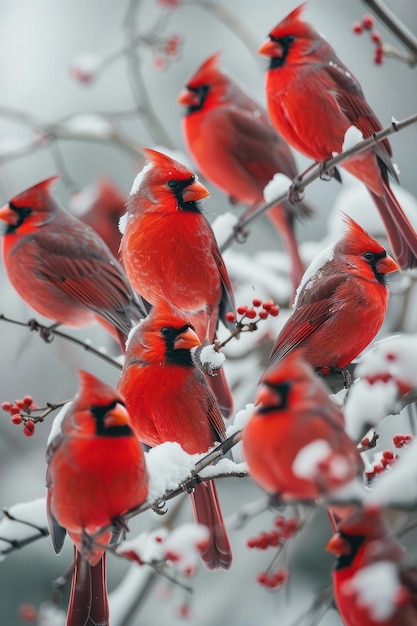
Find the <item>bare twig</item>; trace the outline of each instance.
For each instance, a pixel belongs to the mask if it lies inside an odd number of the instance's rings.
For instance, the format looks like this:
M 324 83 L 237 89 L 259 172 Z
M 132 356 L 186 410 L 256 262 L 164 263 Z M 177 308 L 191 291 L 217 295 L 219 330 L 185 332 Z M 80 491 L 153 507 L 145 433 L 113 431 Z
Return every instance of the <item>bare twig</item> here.
M 383 140 L 393 133 L 398 132 L 417 122 L 417 113 L 416 113 L 400 121 L 393 120 L 391 124 L 377 133 L 373 134 L 344 152 L 342 152 L 331 158 L 309 167 L 306 172 L 295 178 L 289 190 L 292 196 L 297 196 L 301 198 L 304 191 L 307 186 L 325 174 L 332 171 L 336 166 L 345 160 L 360 153 Z M 228 248 L 235 240 L 239 241 L 245 232 L 246 227 L 272 207 L 283 202 L 288 201 L 288 192 L 268 202 L 259 205 L 255 210 L 251 209 L 250 216 L 244 213 L 237 222 L 232 233 L 221 246 L 222 252 Z
M 53 327 L 43 325 L 32 319 L 27 322 L 23 322 L 12 318 L 7 317 L 3 314 L 0 314 L 0 321 L 11 323 L 20 326 L 29 328 L 32 332 L 34 330 L 40 333 L 40 335 L 48 336 L 52 335 L 73 343 L 79 346 L 88 352 L 90 352 L 110 364 L 119 369 L 123 369 L 121 364 L 104 353 L 96 349 L 90 344 L 60 331 Z
M 378 17 L 391 31 L 411 53 L 408 62 L 411 66 L 417 64 L 417 38 L 393 12 L 380 0 L 362 0 L 364 4 L 370 8 Z

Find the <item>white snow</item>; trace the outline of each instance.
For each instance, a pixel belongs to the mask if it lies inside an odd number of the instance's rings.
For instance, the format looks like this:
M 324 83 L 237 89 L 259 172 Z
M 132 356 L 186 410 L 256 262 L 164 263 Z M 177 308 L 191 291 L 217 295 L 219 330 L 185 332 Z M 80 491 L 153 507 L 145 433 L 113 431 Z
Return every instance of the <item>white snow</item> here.
M 80 115 L 75 115 L 63 124 L 64 128 L 71 133 L 83 135 L 84 134 L 104 139 L 109 139 L 113 131 L 113 128 L 111 123 L 101 116 L 96 114 L 78 114 Z
M 371 618 L 376 622 L 384 622 L 390 619 L 394 614 L 396 610 L 396 599 L 400 590 L 400 581 L 398 575 L 397 567 L 394 563 L 387 561 L 379 561 L 368 566 L 359 569 L 354 575 L 351 580 L 345 582 L 348 592 L 354 594 L 354 599 L 352 599 L 357 605 L 367 609 Z
M 344 152 L 352 148 L 363 140 L 364 138 L 362 133 L 356 126 L 352 125 L 346 131 L 344 136 L 344 140 L 342 146 L 342 151 Z
M 133 182 L 132 187 L 130 193 L 130 195 L 134 195 L 138 192 L 144 178 L 149 171 L 153 167 L 153 163 L 148 163 L 144 165 L 144 166 L 136 176 Z M 119 224 L 119 229 L 120 227 L 120 222 Z
M 300 449 L 300 450 L 294 459 L 292 466 L 293 473 L 300 478 L 312 478 L 317 473 L 318 465 L 327 459 L 332 453 L 332 448 L 326 440 L 317 439 L 309 444 Z
M 133 553 L 139 562 L 146 563 L 159 562 L 164 559 L 164 543 L 168 535 L 168 529 L 165 527 L 161 527 L 156 530 L 141 533 L 132 539 L 123 541 L 118 547 L 117 550 L 118 554 L 125 555 L 132 559 L 132 555 L 128 553 Z
M 148 502 L 154 502 L 160 499 L 168 490 L 172 490 L 176 488 L 186 479 L 190 477 L 196 462 L 202 455 L 190 455 L 185 452 L 177 442 L 165 442 L 151 449 L 146 455 L 146 462 L 150 479 L 149 484 Z
M 128 221 L 131 217 L 131 213 L 127 212 L 120 216 L 118 223 L 118 226 L 119 232 L 123 235 L 125 232 Z
M 296 291 L 293 306 L 295 310 L 301 292 L 304 288 L 309 289 L 313 287 L 316 280 L 320 279 L 320 270 L 334 258 L 334 245 L 332 244 L 323 250 L 315 257 L 307 268 Z
M 7 557 L 5 552 L 9 550 L 12 545 L 6 540 L 17 541 L 23 541 L 26 539 L 37 535 L 37 530 L 32 526 L 36 526 L 46 531 L 48 527 L 46 512 L 46 498 L 42 497 L 23 503 L 19 503 L 7 508 L 10 515 L 19 521 L 12 520 L 5 516 L 0 520 L 0 561 Z M 23 523 L 27 520 L 28 524 Z
M 392 467 L 389 472 L 385 472 L 380 475 L 373 482 L 373 489 L 369 496 L 368 501 L 371 503 L 376 503 L 389 506 L 404 505 L 415 507 L 417 503 L 417 441 L 413 441 L 410 445 L 400 451 L 400 457 Z
M 72 405 L 72 401 L 65 404 L 56 415 L 51 425 L 50 432 L 47 441 L 47 446 L 51 443 L 53 439 L 61 433 L 61 426 L 63 421 L 65 417 Z
M 285 195 L 286 196 L 290 187 L 292 183 L 291 179 L 285 175 L 281 173 L 276 173 L 270 181 L 268 182 L 263 191 L 263 194 L 265 202 L 271 202 Z
M 202 348 L 199 353 L 200 362 L 203 367 L 208 367 L 213 370 L 219 369 L 222 366 L 226 359 L 225 355 L 221 352 L 215 350 L 213 345 L 210 344 Z
M 226 241 L 233 235 L 234 228 L 238 220 L 238 216 L 230 212 L 226 212 L 222 214 L 217 216 L 211 225 L 219 248 L 221 248 Z
M 354 441 L 358 442 L 364 435 L 366 430 L 373 426 L 377 426 L 386 417 L 392 413 L 397 400 L 397 387 L 394 381 L 390 381 L 386 383 L 380 381 L 376 382 L 371 385 L 364 378 L 355 382 L 348 395 L 344 411 L 346 432 Z

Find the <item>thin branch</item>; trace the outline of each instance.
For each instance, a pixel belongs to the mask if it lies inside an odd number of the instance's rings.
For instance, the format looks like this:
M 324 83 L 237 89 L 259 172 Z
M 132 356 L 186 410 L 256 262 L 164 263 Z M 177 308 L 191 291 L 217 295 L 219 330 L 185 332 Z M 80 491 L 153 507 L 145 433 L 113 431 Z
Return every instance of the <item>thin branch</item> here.
M 3 314 L 0 313 L 0 321 L 6 322 L 23 327 L 29 328 L 32 331 L 36 331 L 48 342 L 52 341 L 51 336 L 55 336 L 75 344 L 77 345 L 86 351 L 91 353 L 120 370 L 122 369 L 122 365 L 104 353 L 96 349 L 90 344 L 58 330 L 52 326 L 45 326 L 33 319 L 29 320 L 28 322 L 24 322 L 11 318 L 7 317 Z
M 380 0 L 362 0 L 364 4 L 370 8 L 378 17 L 391 31 L 411 53 L 411 56 L 408 62 L 411 66 L 417 64 L 417 38 L 393 12 Z
M 249 216 L 245 213 L 240 217 L 235 226 L 232 233 L 225 241 L 220 248 L 222 252 L 228 248 L 235 240 L 238 241 L 244 239 L 246 235 L 245 230 L 252 222 L 271 208 L 288 200 L 289 192 L 292 197 L 301 198 L 306 187 L 319 178 L 321 178 L 328 173 L 345 160 L 360 153 L 383 140 L 392 134 L 401 130 L 417 122 L 417 113 L 416 113 L 400 121 L 394 120 L 389 126 L 359 142 L 348 150 L 342 152 L 331 158 L 315 164 L 307 169 L 306 172 L 296 177 L 288 191 L 280 196 L 258 206 L 255 210 L 251 209 Z

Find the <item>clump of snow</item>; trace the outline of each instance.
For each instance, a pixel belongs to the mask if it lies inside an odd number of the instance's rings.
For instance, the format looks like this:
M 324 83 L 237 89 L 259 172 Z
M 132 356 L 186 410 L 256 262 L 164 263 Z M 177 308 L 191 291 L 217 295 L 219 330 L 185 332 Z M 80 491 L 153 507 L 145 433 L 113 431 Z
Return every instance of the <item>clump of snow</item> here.
M 223 353 L 215 350 L 213 345 L 209 345 L 205 346 L 200 350 L 199 355 L 200 362 L 204 369 L 208 368 L 211 370 L 216 370 L 220 368 L 223 364 L 226 358 Z
M 144 165 L 144 166 L 136 176 L 133 182 L 132 187 L 130 191 L 130 195 L 134 195 L 138 192 L 143 180 L 148 172 L 153 167 L 153 163 L 148 163 Z
M 95 182 L 87 186 L 78 193 L 73 194 L 68 203 L 68 208 L 70 209 L 71 213 L 79 217 L 85 215 L 96 201 L 97 201 L 99 193 L 99 187 L 96 182 Z
M 187 524 L 176 527 L 170 532 L 164 527 L 154 531 L 142 533 L 131 540 L 122 542 L 116 551 L 123 556 L 140 564 L 160 563 L 165 560 L 180 573 L 186 576 L 191 576 L 196 572 L 202 550 L 206 547 L 210 534 L 208 527 L 200 524 Z
M 165 442 L 151 449 L 146 455 L 146 461 L 149 477 L 149 485 L 148 502 L 155 502 L 162 498 L 167 491 L 175 489 L 185 480 L 190 477 L 197 461 L 202 456 L 201 454 L 193 455 L 187 454 L 177 442 Z
M 355 382 L 351 388 L 347 398 L 344 412 L 346 433 L 357 443 L 364 435 L 367 430 L 372 426 L 377 426 L 386 417 L 391 414 L 394 407 L 397 401 L 398 394 L 396 384 L 392 381 L 384 383 L 380 381 L 373 384 L 368 383 L 364 378 Z
M 293 306 L 295 309 L 301 292 L 304 288 L 308 289 L 313 288 L 315 283 L 320 277 L 320 271 L 327 263 L 331 262 L 334 257 L 334 245 L 330 245 L 323 250 L 315 257 L 307 268 L 296 291 Z
M 0 561 L 7 557 L 7 553 L 11 547 L 11 542 L 15 541 L 19 542 L 37 535 L 36 526 L 43 531 L 47 530 L 48 526 L 46 512 L 46 498 L 42 497 L 23 503 L 19 503 L 7 508 L 9 515 L 14 519 L 4 516 L 0 522 Z
M 218 216 L 217 216 L 211 225 L 219 248 L 222 248 L 223 244 L 232 236 L 234 232 L 234 228 L 237 223 L 238 219 L 237 215 L 230 212 L 226 212 Z
M 393 563 L 388 561 L 380 561 L 359 569 L 350 580 L 346 581 L 343 586 L 343 591 L 353 595 L 352 601 L 360 607 L 366 609 L 372 619 L 376 622 L 385 622 L 393 617 L 396 611 L 397 607 L 396 601 L 401 590 L 401 586 L 398 574 L 397 566 Z
M 72 401 L 65 404 L 56 415 L 51 425 L 51 427 L 47 442 L 47 446 L 51 443 L 53 439 L 61 433 L 61 429 L 62 423 L 64 419 L 72 405 Z
M 127 226 L 128 220 L 132 218 L 131 213 L 127 212 L 120 216 L 118 223 L 118 226 L 119 232 L 123 235 L 125 232 Z
M 342 146 L 342 151 L 344 152 L 352 148 L 363 140 L 364 138 L 362 133 L 356 126 L 352 125 L 346 131 L 344 136 L 344 140 Z
M 392 467 L 389 472 L 384 472 L 373 481 L 373 488 L 368 500 L 371 504 L 376 503 L 385 506 L 405 506 L 415 507 L 417 502 L 417 442 L 415 441 L 402 450 L 400 457 Z
M 292 467 L 294 474 L 302 478 L 312 478 L 317 472 L 319 465 L 325 461 L 332 454 L 332 449 L 327 441 L 318 439 L 300 449 L 293 462 Z
M 281 173 L 276 173 L 270 181 L 268 182 L 263 191 L 263 195 L 265 202 L 269 203 L 282 196 L 286 196 L 290 187 L 291 187 L 292 183 L 291 179 L 285 175 Z
M 80 114 L 74 116 L 67 121 L 64 125 L 67 131 L 76 134 L 85 134 L 103 139 L 107 139 L 111 136 L 113 129 L 111 123 L 101 116 L 93 114 Z
M 417 389 L 417 335 L 400 334 L 387 337 L 376 343 L 369 351 L 365 352 L 356 368 L 355 373 L 360 379 L 354 383 L 348 395 L 345 410 L 346 430 L 353 439 L 358 440 L 363 434 L 364 429 L 378 425 L 386 416 L 398 412 L 398 401 L 406 393 L 412 389 Z
M 72 62 L 70 66 L 70 72 L 73 77 L 80 82 L 85 83 L 91 83 L 96 78 L 102 63 L 100 58 L 95 54 L 88 52 L 84 52 L 77 55 Z
M 230 437 L 238 431 L 243 429 L 249 420 L 252 415 L 254 411 L 254 403 L 248 403 L 245 407 L 237 412 L 234 417 L 233 423 L 228 426 L 226 430 L 226 437 Z M 243 463 L 245 460 L 242 443 L 240 442 L 231 449 L 231 454 L 234 462 L 238 464 Z

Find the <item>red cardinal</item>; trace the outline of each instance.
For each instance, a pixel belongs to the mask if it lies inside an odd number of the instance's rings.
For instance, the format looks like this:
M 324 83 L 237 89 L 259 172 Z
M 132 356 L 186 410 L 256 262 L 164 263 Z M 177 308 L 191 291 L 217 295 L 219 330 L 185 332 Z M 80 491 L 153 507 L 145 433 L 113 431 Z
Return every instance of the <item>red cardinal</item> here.
M 283 173 L 292 180 L 298 175 L 294 158 L 289 147 L 276 132 L 263 108 L 243 91 L 218 65 L 219 53 L 208 58 L 197 70 L 179 96 L 178 102 L 188 108 L 183 121 L 183 134 L 189 151 L 202 174 L 234 200 L 255 207 L 263 202 L 263 190 L 276 173 Z M 291 260 L 294 290 L 298 285 L 304 270 L 294 232 L 294 216 L 301 213 L 301 208 L 286 203 L 269 209 L 268 216 L 282 237 L 287 252 Z M 304 212 L 310 211 L 304 206 Z
M 138 176 L 127 204 L 128 217 L 120 248 L 121 256 L 128 277 L 135 290 L 149 303 L 154 304 L 161 297 L 165 298 L 176 307 L 187 313 L 201 341 L 206 338 L 213 343 L 219 316 L 228 327 L 225 317 L 226 312 L 235 310 L 231 283 L 211 226 L 203 214 L 199 201 L 209 196 L 207 189 L 197 181 L 195 176 L 187 167 L 163 154 L 149 149 L 143 149 L 149 163 Z M 232 408 L 232 398 L 221 368 L 218 375 L 212 378 L 221 406 L 227 416 Z
M 303 357 L 315 370 L 327 370 L 341 371 L 370 344 L 380 330 L 386 313 L 388 298 L 386 283 L 387 274 L 397 271 L 398 267 L 379 242 L 374 239 L 350 217 L 342 215 L 348 226 L 346 234 L 333 246 L 325 250 L 314 260 L 306 271 L 295 299 L 293 312 L 279 334 L 271 352 L 270 361 L 275 363 L 294 350 L 302 350 Z
M 310 366 L 295 352 L 267 369 L 260 380 L 255 401 L 255 408 L 243 431 L 242 442 L 249 473 L 255 482 L 268 493 L 285 500 L 300 499 L 315 499 L 340 487 L 360 476 L 363 470 L 362 459 L 355 445 L 345 432 L 343 415 L 338 405 L 329 398 L 327 388 L 316 376 Z
M 167 441 L 178 442 L 185 451 L 190 454 L 205 452 L 217 441 L 224 440 L 225 426 L 215 397 L 207 383 L 204 375 L 194 363 L 191 350 L 201 344 L 187 317 L 164 300 L 158 300 L 147 318 L 141 322 L 128 342 L 124 366 L 119 380 L 118 389 L 124 398 L 135 430 L 139 439 L 151 447 Z M 223 520 L 214 481 L 197 484 L 191 496 L 196 522 L 207 526 L 211 533 L 211 540 L 202 557 L 209 569 L 221 567 L 229 569 L 232 558 L 230 544 Z
M 336 555 L 337 559 L 333 576 L 333 584 L 336 603 L 345 626 L 415 626 L 417 622 L 417 569 L 408 563 L 405 550 L 397 540 L 392 536 L 380 510 L 374 507 L 359 509 L 341 522 L 337 533 L 332 537 L 327 545 L 327 549 Z
M 84 326 L 98 321 L 120 341 L 122 350 L 133 321 L 137 322 L 144 315 L 122 267 L 116 260 L 100 237 L 88 226 L 61 208 L 50 193 L 50 188 L 57 176 L 45 180 L 17 195 L 0 210 L 0 219 L 8 224 L 3 239 L 3 259 L 10 282 L 26 303 L 40 314 L 56 323 L 74 327 Z
M 121 216 L 125 213 L 126 207 L 126 196 L 118 190 L 112 182 L 103 176 L 76 195 L 72 198 L 71 203 L 74 213 L 78 216 L 80 220 L 92 227 L 100 236 L 107 245 L 115 258 L 118 258 L 121 235 L 119 228 L 119 221 Z
M 80 371 L 80 390 L 64 416 L 59 431 L 50 442 L 47 452 L 48 469 L 46 478 L 48 491 L 47 502 L 49 526 L 55 552 L 60 553 L 67 531 L 75 545 L 74 568 L 66 626 L 95 625 L 108 625 L 108 609 L 104 546 L 110 544 L 111 532 L 104 533 L 93 540 L 92 536 L 102 528 L 114 523 L 129 510 L 139 505 L 146 499 L 148 491 L 148 478 L 143 451 L 129 424 L 129 416 L 118 393 L 110 387 L 87 372 Z
M 270 32 L 268 40 L 261 46 L 259 52 L 271 58 L 266 79 L 266 94 L 268 110 L 273 124 L 290 145 L 309 158 L 320 161 L 330 158 L 336 152 L 341 152 L 347 129 L 354 125 L 366 138 L 381 130 L 381 124 L 368 104 L 357 80 L 339 59 L 330 45 L 306 22 L 302 20 L 305 3 L 294 10 Z M 417 234 L 408 220 L 389 186 L 388 173 L 397 178 L 391 159 L 390 143 L 386 139 L 373 147 L 342 162 L 341 165 L 365 184 L 374 200 L 384 222 L 394 255 L 403 269 L 417 267 Z

